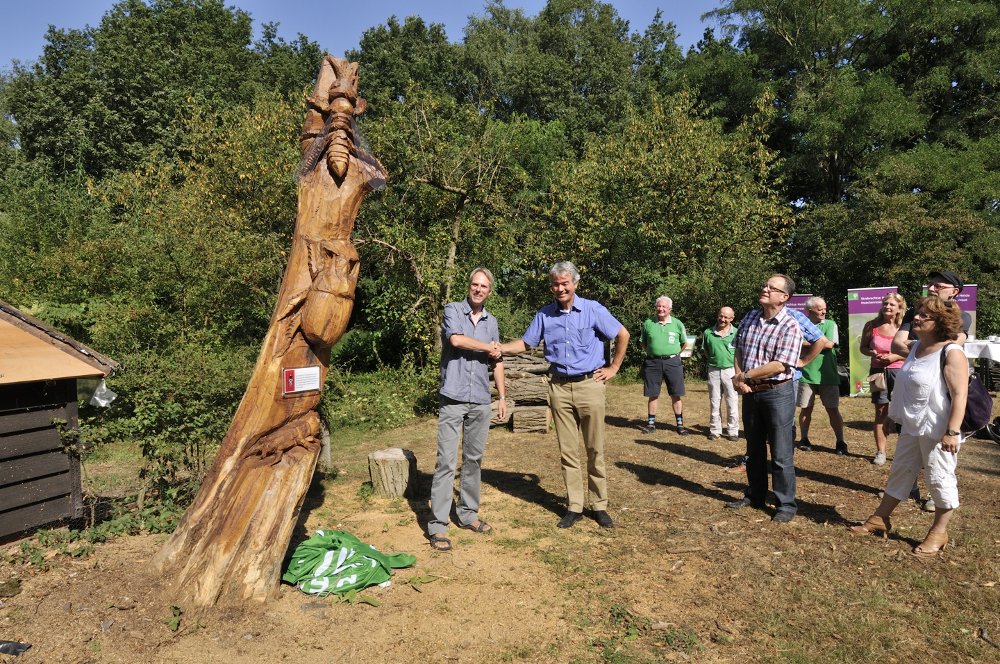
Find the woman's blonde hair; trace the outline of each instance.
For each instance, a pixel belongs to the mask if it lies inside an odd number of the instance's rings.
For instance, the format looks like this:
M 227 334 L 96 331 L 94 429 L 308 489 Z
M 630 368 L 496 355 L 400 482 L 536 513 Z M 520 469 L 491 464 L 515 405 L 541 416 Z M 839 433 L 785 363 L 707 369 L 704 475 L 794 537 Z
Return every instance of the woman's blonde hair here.
M 904 297 L 898 293 L 890 293 L 882 298 L 882 303 L 884 303 L 890 299 L 895 300 L 899 306 L 898 310 L 892 320 L 886 320 L 880 307 L 880 310 L 877 319 L 879 325 L 886 322 L 892 323 L 894 327 L 898 328 L 901 324 L 905 314 L 906 308 L 906 301 Z

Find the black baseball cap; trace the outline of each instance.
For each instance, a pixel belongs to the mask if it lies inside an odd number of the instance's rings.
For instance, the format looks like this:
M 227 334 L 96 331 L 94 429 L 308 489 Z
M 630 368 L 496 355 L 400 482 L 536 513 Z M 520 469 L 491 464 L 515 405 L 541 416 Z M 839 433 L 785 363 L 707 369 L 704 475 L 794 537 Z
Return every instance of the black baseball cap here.
M 960 277 L 953 272 L 947 271 L 934 271 L 928 274 L 928 279 L 933 282 L 947 283 L 957 288 L 960 293 L 963 289 L 964 285 Z

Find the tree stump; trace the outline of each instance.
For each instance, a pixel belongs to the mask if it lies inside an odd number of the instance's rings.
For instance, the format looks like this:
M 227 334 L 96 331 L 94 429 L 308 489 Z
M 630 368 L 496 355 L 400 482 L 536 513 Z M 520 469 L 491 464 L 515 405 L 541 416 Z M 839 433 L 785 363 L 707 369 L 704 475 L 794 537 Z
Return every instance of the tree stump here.
M 417 462 L 415 454 L 411 451 L 398 448 L 391 448 L 370 453 L 368 457 L 370 476 L 376 495 L 389 498 L 406 497 L 412 496 L 414 492 L 414 485 L 417 475 Z

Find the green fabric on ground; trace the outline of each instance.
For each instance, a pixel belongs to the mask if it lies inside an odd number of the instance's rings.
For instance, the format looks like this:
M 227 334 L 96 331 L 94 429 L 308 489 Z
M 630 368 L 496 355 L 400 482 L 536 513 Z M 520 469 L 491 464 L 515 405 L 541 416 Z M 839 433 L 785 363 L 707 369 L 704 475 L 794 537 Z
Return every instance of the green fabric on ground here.
M 344 531 L 318 531 L 297 546 L 282 580 L 298 586 L 303 592 L 315 595 L 340 594 L 374 585 L 388 585 L 392 569 L 412 566 L 416 560 L 415 556 L 404 553 L 388 555 L 361 541 L 352 534 Z

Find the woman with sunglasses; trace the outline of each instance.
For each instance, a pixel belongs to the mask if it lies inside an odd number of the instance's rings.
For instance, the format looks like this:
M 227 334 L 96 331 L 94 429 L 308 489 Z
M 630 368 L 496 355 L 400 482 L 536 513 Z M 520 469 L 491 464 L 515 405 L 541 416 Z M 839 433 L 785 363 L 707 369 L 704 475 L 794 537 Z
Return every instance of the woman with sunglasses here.
M 962 332 L 962 319 L 957 304 L 930 295 L 919 301 L 911 328 L 917 338 L 896 378 L 888 415 L 902 427 L 883 498 L 875 513 L 863 524 L 850 528 L 853 533 L 861 535 L 878 533 L 885 537 L 891 529 L 890 514 L 907 495 L 922 465 L 926 468 L 926 481 L 935 505 L 934 519 L 926 538 L 912 550 L 917 557 L 934 557 L 948 544 L 947 526 L 959 502 L 956 477 L 957 457 L 962 441 L 959 429 L 964 416 L 968 386 L 968 361 L 960 346 L 954 342 Z
M 893 339 L 898 330 L 906 309 L 906 300 L 897 293 L 889 293 L 882 300 L 879 314 L 864 325 L 860 340 L 860 350 L 862 354 L 871 357 L 869 375 L 884 374 L 884 389 L 878 390 L 872 389 L 871 399 L 875 409 L 874 426 L 874 434 L 876 450 L 872 463 L 876 465 L 884 465 L 886 461 L 886 451 L 888 428 L 893 424 L 888 418 L 889 403 L 896 372 L 902 365 L 905 357 L 892 352 L 891 348 Z

